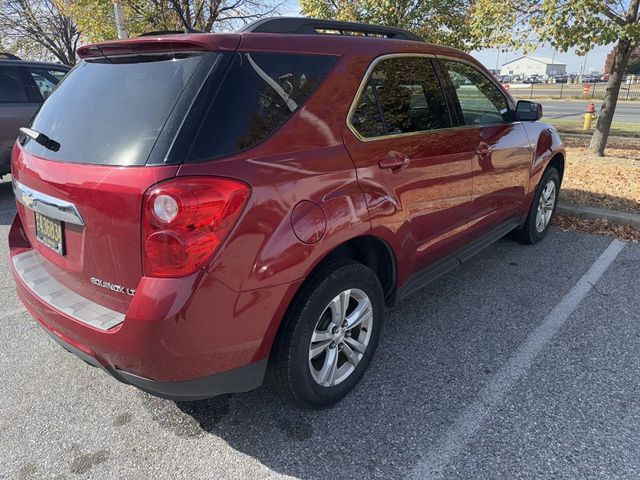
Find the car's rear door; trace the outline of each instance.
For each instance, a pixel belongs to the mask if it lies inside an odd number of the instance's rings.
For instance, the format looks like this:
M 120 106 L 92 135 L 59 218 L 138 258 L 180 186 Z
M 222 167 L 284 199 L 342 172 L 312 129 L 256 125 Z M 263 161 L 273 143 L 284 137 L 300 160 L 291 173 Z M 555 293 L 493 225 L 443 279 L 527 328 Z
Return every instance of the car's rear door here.
M 18 134 L 19 128 L 27 125 L 29 121 L 39 106 L 35 98 L 30 95 L 26 87 L 22 69 L 18 64 L 12 65 L 7 62 L 0 65 L 0 171 L 4 171 L 9 162 L 11 150 Z
M 411 54 L 394 54 L 377 58 L 370 67 L 350 114 L 347 126 L 343 130 L 344 141 L 357 169 L 358 180 L 367 201 L 374 234 L 388 240 L 398 255 L 398 279 L 401 284 L 412 274 L 462 245 L 471 203 L 472 186 L 471 175 L 471 157 L 465 146 L 469 132 L 453 130 L 449 111 L 432 56 Z
M 27 88 L 31 90 L 32 95 L 41 103 L 49 97 L 68 71 L 68 69 L 54 67 L 46 65 L 30 65 L 28 64 L 23 67 L 27 78 Z
M 473 155 L 473 201 L 469 232 L 472 238 L 499 227 L 506 222 L 515 222 L 522 209 L 522 203 L 528 190 L 532 150 L 523 125 L 513 121 L 513 112 L 509 100 L 488 75 L 475 65 L 460 59 L 440 59 L 439 64 L 450 94 L 453 99 L 460 132 L 464 132 Z

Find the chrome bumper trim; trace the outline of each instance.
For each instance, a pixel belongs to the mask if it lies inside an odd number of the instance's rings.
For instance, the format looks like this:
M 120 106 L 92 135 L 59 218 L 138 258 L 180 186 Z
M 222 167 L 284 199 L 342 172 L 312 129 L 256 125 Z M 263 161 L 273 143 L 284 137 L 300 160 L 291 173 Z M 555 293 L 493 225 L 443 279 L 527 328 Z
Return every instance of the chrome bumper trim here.
M 52 308 L 80 322 L 100 330 L 106 331 L 124 322 L 125 314 L 110 309 L 89 300 L 72 291 L 57 281 L 46 271 L 34 249 L 17 255 L 12 258 L 13 265 L 19 277 L 33 294 Z
M 77 208 L 74 204 L 40 192 L 24 185 L 14 179 L 13 182 L 13 189 L 16 199 L 26 207 L 48 217 L 64 222 L 77 225 L 84 226 L 85 224 Z

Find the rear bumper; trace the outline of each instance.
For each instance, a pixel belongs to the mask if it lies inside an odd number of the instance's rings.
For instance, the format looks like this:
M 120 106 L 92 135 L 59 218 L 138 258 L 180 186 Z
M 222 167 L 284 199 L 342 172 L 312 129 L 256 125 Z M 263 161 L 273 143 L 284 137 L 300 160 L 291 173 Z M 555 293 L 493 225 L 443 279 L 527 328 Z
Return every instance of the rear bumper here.
M 80 321 L 76 310 L 53 304 L 52 297 L 37 292 L 16 270 L 13 259 L 32 251 L 17 215 L 9 235 L 11 266 L 19 296 L 28 310 L 57 342 L 89 363 L 100 367 L 119 380 L 159 396 L 175 399 L 192 400 L 221 394 L 247 391 L 259 386 L 262 382 L 272 342 L 286 308 L 299 285 L 292 284 L 245 292 L 236 292 L 204 272 L 178 279 L 142 278 L 121 322 L 111 328 Z M 94 288 L 90 285 L 81 288 Z
M 267 359 L 232 370 L 193 380 L 177 382 L 159 382 L 117 369 L 105 367 L 87 352 L 70 344 L 41 324 L 43 328 L 58 344 L 90 365 L 104 370 L 120 382 L 134 386 L 150 394 L 176 401 L 187 401 L 198 400 L 228 393 L 246 392 L 257 388 L 262 384 L 267 364 Z

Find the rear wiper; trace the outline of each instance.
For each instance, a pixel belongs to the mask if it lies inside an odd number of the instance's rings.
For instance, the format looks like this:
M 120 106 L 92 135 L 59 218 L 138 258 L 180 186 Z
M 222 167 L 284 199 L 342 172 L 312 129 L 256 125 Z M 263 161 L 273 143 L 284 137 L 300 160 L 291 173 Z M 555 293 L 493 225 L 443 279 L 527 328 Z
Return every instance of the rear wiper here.
M 52 151 L 57 152 L 60 148 L 60 144 L 46 135 L 26 127 L 21 127 L 19 130 L 21 133 L 37 142 L 39 144 Z

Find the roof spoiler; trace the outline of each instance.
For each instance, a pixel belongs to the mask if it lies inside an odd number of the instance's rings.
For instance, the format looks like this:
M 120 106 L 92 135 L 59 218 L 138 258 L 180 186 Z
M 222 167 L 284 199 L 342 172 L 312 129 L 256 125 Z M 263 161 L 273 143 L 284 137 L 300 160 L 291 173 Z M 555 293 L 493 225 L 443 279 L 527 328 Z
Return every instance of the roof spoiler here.
M 204 35 L 181 34 L 173 35 L 163 34 L 151 35 L 129 39 L 91 44 L 80 47 L 77 51 L 80 58 L 89 58 L 134 55 L 149 53 L 188 52 L 211 51 L 235 51 L 240 41 L 240 34 Z

